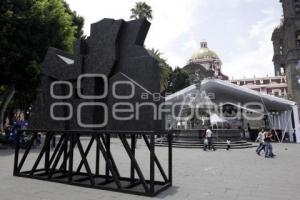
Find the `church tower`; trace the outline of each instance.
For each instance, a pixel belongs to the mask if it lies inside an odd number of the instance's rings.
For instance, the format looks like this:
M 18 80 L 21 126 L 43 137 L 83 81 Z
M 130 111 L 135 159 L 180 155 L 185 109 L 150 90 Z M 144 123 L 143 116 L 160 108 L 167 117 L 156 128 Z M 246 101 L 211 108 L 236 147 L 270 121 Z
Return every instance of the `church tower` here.
M 282 4 L 283 10 L 283 18 L 280 25 L 276 28 L 273 33 L 272 38 L 274 49 L 274 55 L 273 59 L 275 72 L 276 75 L 286 75 L 287 79 L 288 87 L 288 95 L 290 99 L 296 102 L 300 105 L 300 0 L 279 0 Z

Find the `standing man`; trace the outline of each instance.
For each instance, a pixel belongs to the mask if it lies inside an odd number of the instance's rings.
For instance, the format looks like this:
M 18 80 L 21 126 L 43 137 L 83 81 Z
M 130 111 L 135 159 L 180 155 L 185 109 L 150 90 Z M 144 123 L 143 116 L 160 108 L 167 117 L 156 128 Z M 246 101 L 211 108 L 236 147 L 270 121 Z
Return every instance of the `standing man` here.
M 228 138 L 226 142 L 227 144 L 227 148 L 226 149 L 227 151 L 230 150 L 231 146 L 231 142 Z
M 210 125 L 206 131 L 206 136 L 205 136 L 207 139 L 208 143 L 208 147 L 209 151 L 211 148 L 215 151 L 216 150 L 214 146 L 213 147 L 213 143 L 212 139 L 213 133 L 211 129 L 211 127 Z
M 265 135 L 263 127 L 259 133 L 258 134 L 258 138 L 257 136 L 256 143 L 258 140 L 259 144 L 259 145 L 257 149 L 256 148 L 256 152 L 259 156 L 260 154 L 260 153 L 264 148 L 265 150 L 265 145 L 264 143 Z

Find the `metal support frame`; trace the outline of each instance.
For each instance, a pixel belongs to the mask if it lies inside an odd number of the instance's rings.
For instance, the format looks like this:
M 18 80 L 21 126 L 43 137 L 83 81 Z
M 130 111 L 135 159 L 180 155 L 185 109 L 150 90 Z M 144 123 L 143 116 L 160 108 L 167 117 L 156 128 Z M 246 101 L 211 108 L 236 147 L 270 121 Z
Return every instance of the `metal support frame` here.
M 85 187 L 115 191 L 148 196 L 154 196 L 172 186 L 172 133 L 169 131 L 130 131 L 58 131 L 36 130 L 22 130 L 17 135 L 17 140 L 15 150 L 14 168 L 13 175 L 16 176 L 56 182 Z M 130 173 L 129 177 L 121 176 L 116 163 L 111 152 L 111 135 L 116 135 L 120 140 L 123 147 L 130 160 Z M 145 179 L 144 173 L 135 157 L 136 149 L 137 135 L 141 135 L 149 151 L 149 155 L 150 165 L 149 180 Z M 155 135 L 163 136 L 168 138 L 168 176 L 155 153 Z M 45 141 L 42 147 L 38 152 L 38 156 L 30 170 L 26 171 L 22 171 L 23 166 L 32 147 L 39 131 L 45 133 Z M 20 150 L 19 140 L 20 134 L 33 134 L 20 160 L 19 158 Z M 52 138 L 60 135 L 59 142 L 52 151 L 51 146 Z M 155 165 L 163 178 L 163 181 L 155 180 Z M 95 157 L 92 162 L 88 158 L 89 152 L 94 148 L 95 150 Z M 79 154 L 74 154 L 75 147 L 79 152 L 80 160 L 79 164 L 74 162 L 75 158 Z M 105 168 L 101 174 L 100 166 L 100 158 L 101 154 L 103 158 L 101 162 L 105 162 Z M 84 150 L 81 138 L 89 139 L 88 144 Z M 92 163 L 95 166 L 95 170 L 91 170 Z M 41 163 L 43 157 L 45 162 Z M 85 171 L 82 170 L 84 167 Z

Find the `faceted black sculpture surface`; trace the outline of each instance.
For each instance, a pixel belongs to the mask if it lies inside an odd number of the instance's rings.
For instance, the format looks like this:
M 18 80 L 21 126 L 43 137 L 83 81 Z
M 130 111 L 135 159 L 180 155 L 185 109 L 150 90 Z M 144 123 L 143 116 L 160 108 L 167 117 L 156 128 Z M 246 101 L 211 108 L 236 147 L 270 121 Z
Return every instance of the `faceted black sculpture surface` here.
M 33 106 L 29 129 L 18 132 L 16 142 L 20 140 L 21 133 L 31 136 L 25 151 L 19 158 L 20 147 L 19 142 L 15 144 L 14 176 L 24 177 L 86 187 L 150 196 L 156 195 L 172 186 L 172 131 L 164 131 L 162 114 L 158 113 L 159 107 L 165 101 L 160 96 L 160 71 L 156 60 L 148 54 L 143 45 L 150 23 L 144 19 L 127 22 L 120 20 L 104 19 L 91 25 L 91 36 L 76 42 L 74 46 L 74 56 L 53 48 L 49 48 L 43 64 L 41 83 L 36 101 Z M 155 152 L 155 137 L 165 137 L 168 142 L 167 157 L 164 156 L 168 171 L 163 168 Z M 139 165 L 141 161 L 136 156 L 137 137 L 141 137 L 138 143 L 143 142 L 146 149 L 145 157 L 147 162 L 149 161 L 149 170 L 144 169 Z M 41 148 L 37 148 L 38 155 L 35 160 L 25 161 L 29 153 L 34 147 L 34 141 L 41 132 L 45 134 L 45 140 Z M 121 167 L 112 154 L 119 153 L 121 149 L 114 153 L 111 149 L 111 136 L 118 141 L 127 157 L 122 155 Z M 130 170 L 130 174 L 118 170 L 126 164 Z M 60 140 L 54 146 L 57 135 Z M 27 165 L 33 161 L 29 171 Z M 22 166 L 26 162 L 26 168 Z
M 88 38 L 77 41 L 74 46 L 74 56 L 54 48 L 49 48 L 42 67 L 42 79 L 38 96 L 33 106 L 33 110 L 30 122 L 30 129 L 65 130 L 99 129 L 114 130 L 163 130 L 163 120 L 157 119 L 154 104 L 157 107 L 163 100 L 154 101 L 153 96 L 160 93 L 160 76 L 159 67 L 156 60 L 152 56 L 151 57 L 143 45 L 151 23 L 144 19 L 126 22 L 122 20 L 104 19 L 91 25 L 91 33 Z M 113 115 L 113 109 L 115 104 L 125 102 L 125 105 L 118 105 L 117 109 L 129 109 L 128 104 L 134 105 L 133 119 L 123 120 L 116 119 Z M 107 78 L 107 95 L 101 98 L 88 98 L 92 95 L 100 96 L 105 91 L 104 76 Z M 143 106 L 136 112 L 135 105 L 142 103 L 151 104 L 154 106 Z M 134 90 L 134 94 L 125 99 L 116 98 L 116 94 L 119 96 L 125 96 L 132 93 Z M 118 116 L 130 116 L 130 113 L 122 113 Z M 147 94 L 149 98 L 143 98 L 143 94 Z M 126 84 L 121 84 L 117 81 L 122 81 Z M 88 73 L 90 77 L 85 77 Z M 83 74 L 84 77 L 78 78 Z M 139 116 L 134 116 L 138 113 Z M 130 86 L 128 82 L 132 83 Z M 106 105 L 107 109 L 103 107 Z

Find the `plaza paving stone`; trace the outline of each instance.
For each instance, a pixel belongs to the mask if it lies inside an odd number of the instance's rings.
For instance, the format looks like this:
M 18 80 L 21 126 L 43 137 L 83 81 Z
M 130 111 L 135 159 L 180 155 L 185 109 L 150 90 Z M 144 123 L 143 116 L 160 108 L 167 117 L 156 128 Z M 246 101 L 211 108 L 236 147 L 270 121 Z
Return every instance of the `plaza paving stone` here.
M 200 149 L 173 149 L 173 187 L 153 198 L 108 191 L 73 186 L 12 176 L 13 167 L 14 149 L 0 150 L 0 200 L 90 200 L 98 199 L 111 200 L 116 199 L 121 200 L 152 199 L 181 200 L 189 199 L 194 200 L 202 199 L 209 200 L 257 200 L 261 199 L 266 200 L 294 200 L 299 199 L 300 193 L 300 145 L 294 144 L 274 144 L 274 152 L 277 156 L 273 159 L 266 159 L 255 154 L 255 149 L 232 150 L 228 151 L 224 150 L 205 152 Z M 112 139 L 112 152 L 120 171 L 121 175 L 129 175 L 129 170 L 127 156 L 121 144 L 118 140 Z M 148 152 L 145 145 L 139 139 L 137 147 L 137 159 L 143 171 L 149 171 Z M 163 147 L 156 147 L 156 152 L 164 167 L 167 169 L 167 148 Z M 31 163 L 25 163 L 25 168 L 33 165 L 34 159 L 37 155 L 38 149 L 34 149 L 28 158 Z M 156 179 L 161 179 L 156 168 L 157 175 Z M 89 160 L 93 157 L 94 151 L 92 151 Z M 85 147 L 88 141 L 83 141 Z M 149 174 L 145 174 L 146 178 L 149 178 Z M 75 162 L 79 161 L 78 157 Z

